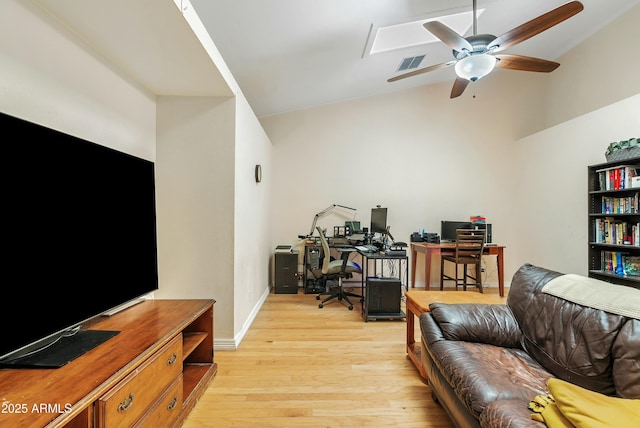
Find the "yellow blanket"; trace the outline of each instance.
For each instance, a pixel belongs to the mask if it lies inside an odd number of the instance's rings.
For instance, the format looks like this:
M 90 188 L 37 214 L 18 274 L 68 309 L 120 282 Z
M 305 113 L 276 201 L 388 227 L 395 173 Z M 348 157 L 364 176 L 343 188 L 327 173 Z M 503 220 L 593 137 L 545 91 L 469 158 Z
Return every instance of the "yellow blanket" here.
M 533 411 L 531 418 L 544 423 L 551 428 L 569 428 L 578 427 L 601 428 L 615 428 L 636 427 L 640 426 L 640 400 L 611 397 L 585 389 L 559 379 L 552 378 L 548 380 L 549 395 L 537 395 L 529 405 L 529 409 Z

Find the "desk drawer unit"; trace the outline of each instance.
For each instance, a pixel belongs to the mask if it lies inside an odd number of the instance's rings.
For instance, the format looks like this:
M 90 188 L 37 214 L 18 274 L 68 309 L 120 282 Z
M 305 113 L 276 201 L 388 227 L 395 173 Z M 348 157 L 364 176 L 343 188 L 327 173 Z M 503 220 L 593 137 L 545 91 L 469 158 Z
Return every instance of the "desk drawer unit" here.
M 144 414 L 149 411 L 150 407 L 163 393 L 182 373 L 182 334 L 178 334 L 172 340 L 146 360 L 134 371 L 98 400 L 97 417 L 99 427 L 130 427 Z
M 275 260 L 274 283 L 274 294 L 297 294 L 298 290 L 297 264 L 298 260 L 298 252 L 291 252 L 289 253 L 275 253 Z

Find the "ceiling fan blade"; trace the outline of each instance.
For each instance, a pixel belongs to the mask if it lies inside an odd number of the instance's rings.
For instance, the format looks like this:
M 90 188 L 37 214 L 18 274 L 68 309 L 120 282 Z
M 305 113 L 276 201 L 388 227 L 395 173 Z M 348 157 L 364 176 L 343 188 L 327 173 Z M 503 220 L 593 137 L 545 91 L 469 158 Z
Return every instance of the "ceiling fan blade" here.
M 464 91 L 470 82 L 469 80 L 463 78 L 457 77 L 452 88 L 450 98 L 455 98 L 461 95 Z
M 463 52 L 464 50 L 471 51 L 473 50 L 473 46 L 463 37 L 447 26 L 438 21 L 430 21 L 423 24 L 426 29 L 448 46 L 459 52 Z
M 503 54 L 494 56 L 498 59 L 496 66 L 507 69 L 538 72 L 551 72 L 560 66 L 559 63 L 542 59 L 519 55 L 514 55 Z
M 578 13 L 584 9 L 583 5 L 578 1 L 572 1 L 535 18 L 499 36 L 488 45 L 487 50 L 497 52 L 524 41 L 554 26 Z
M 406 78 L 411 77 L 429 72 L 440 69 L 448 67 L 456 63 L 456 61 L 452 61 L 443 63 L 416 70 L 400 75 L 391 78 L 386 81 L 393 82 Z

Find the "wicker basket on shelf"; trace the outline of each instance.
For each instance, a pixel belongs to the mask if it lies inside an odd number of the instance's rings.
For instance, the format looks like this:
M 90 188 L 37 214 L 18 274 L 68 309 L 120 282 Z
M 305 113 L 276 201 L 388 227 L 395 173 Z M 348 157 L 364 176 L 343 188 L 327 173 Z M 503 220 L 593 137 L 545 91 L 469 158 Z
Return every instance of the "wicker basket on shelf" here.
M 640 138 L 632 138 L 630 139 L 612 143 L 609 145 L 605 153 L 605 155 L 607 162 L 618 161 L 639 157 L 640 157 Z

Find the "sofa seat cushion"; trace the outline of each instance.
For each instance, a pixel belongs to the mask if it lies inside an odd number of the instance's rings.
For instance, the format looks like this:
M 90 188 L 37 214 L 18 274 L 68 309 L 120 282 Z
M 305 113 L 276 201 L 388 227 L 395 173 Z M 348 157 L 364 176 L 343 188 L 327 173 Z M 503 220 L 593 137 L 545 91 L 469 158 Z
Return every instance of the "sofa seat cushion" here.
M 522 402 L 522 407 L 526 411 L 531 397 L 546 392 L 546 384 L 551 375 L 522 350 L 513 348 L 504 348 L 485 344 L 460 341 L 440 341 L 430 344 L 429 351 L 433 360 L 443 374 L 446 380 L 471 414 L 479 418 L 489 403 L 498 400 L 516 400 Z

